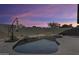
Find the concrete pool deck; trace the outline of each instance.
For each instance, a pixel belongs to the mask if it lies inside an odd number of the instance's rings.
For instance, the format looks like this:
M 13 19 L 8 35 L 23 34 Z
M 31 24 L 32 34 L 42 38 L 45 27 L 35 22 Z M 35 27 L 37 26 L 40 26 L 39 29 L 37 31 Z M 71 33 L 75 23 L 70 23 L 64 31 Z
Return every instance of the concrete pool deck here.
M 53 55 L 79 55 L 79 37 L 65 36 L 62 37 L 64 38 L 57 38 L 56 40 L 60 42 L 59 49 L 57 52 L 52 54 Z M 8 42 L 5 43 L 4 41 L 6 41 L 4 39 L 0 39 L 0 55 L 23 55 L 23 53 L 19 53 L 15 52 L 12 48 L 14 46 L 16 42 L 10 42 L 12 43 Z
M 58 52 L 54 53 L 57 55 L 79 55 L 79 37 L 71 36 L 63 36 L 63 38 L 60 38 L 56 40 L 60 42 L 60 44 Z

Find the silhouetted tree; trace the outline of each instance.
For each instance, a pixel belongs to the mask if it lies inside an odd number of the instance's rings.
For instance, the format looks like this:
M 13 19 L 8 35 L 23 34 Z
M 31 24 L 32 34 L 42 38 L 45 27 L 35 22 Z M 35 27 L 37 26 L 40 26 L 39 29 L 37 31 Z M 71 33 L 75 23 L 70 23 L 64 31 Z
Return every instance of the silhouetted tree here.
M 48 23 L 48 26 L 53 27 L 60 27 L 60 24 L 58 23 Z
M 73 27 L 72 24 L 66 25 L 68 24 L 64 24 L 63 23 L 62 28 L 72 28 Z
M 69 24 L 69 27 L 73 27 L 72 24 Z
M 79 28 L 79 25 L 75 26 Z
M 36 26 L 31 26 L 34 28 L 36 28 Z

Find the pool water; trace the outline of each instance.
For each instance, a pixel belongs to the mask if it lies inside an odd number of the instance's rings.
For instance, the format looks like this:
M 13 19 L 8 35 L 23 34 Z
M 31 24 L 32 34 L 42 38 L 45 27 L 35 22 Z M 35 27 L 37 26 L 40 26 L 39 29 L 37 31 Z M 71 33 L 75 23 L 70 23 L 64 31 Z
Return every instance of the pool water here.
M 25 44 L 21 45 L 17 45 L 14 50 L 17 52 L 28 54 L 51 54 L 57 52 L 58 48 L 58 44 L 57 46 L 56 42 L 45 39 L 43 39 L 36 41 L 27 43 L 27 41 Z

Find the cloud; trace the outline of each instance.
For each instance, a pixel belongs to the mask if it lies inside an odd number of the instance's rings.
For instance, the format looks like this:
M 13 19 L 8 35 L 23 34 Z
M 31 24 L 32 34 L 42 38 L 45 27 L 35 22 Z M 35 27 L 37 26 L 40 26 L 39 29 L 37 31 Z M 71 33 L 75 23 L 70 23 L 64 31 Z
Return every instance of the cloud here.
M 48 6 L 39 7 L 41 8 L 34 9 L 28 12 L 23 13 L 18 15 L 18 17 L 29 17 L 27 16 L 34 17 L 46 17 L 59 18 L 76 18 L 77 16 L 77 6 L 75 5 L 63 5 L 65 6 L 59 5 L 46 5 Z
M 23 24 L 27 26 L 34 26 L 32 25 L 41 26 L 46 26 L 44 27 L 49 26 L 47 24 L 48 22 L 52 22 L 53 20 L 57 22 L 57 21 L 61 23 L 61 24 L 66 23 L 71 23 L 71 21 L 74 25 L 76 23 L 77 13 L 77 5 L 73 4 L 72 5 L 70 4 L 67 5 L 63 4 L 58 5 L 60 4 L 50 4 L 46 5 L 19 5 L 15 6 L 17 5 L 13 6 L 15 5 L 4 7 L 1 8 L 5 10 L 0 11 L 0 18 L 3 17 L 5 17 L 3 19 L 6 17 L 18 17 L 22 23 Z M 9 19 L 7 18 L 6 18 L 7 20 Z M 75 23 L 74 21 L 75 19 Z
M 39 21 L 39 22 L 32 21 L 29 19 L 25 19 L 27 20 L 21 19 L 23 20 L 19 20 L 21 24 L 25 25 L 27 27 L 37 26 L 40 27 L 48 27 L 48 23 L 47 22 L 43 22 Z

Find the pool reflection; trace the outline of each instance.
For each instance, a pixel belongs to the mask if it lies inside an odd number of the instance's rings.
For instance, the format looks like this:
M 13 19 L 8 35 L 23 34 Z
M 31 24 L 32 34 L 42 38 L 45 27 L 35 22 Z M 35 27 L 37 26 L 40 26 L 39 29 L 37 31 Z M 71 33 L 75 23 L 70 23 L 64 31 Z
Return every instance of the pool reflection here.
M 57 52 L 58 48 L 58 46 L 56 42 L 54 41 L 49 40 L 45 39 L 40 39 L 42 40 L 39 40 L 27 43 L 27 42 L 23 44 L 19 45 L 18 45 L 13 49 L 17 52 L 28 54 L 51 54 Z

